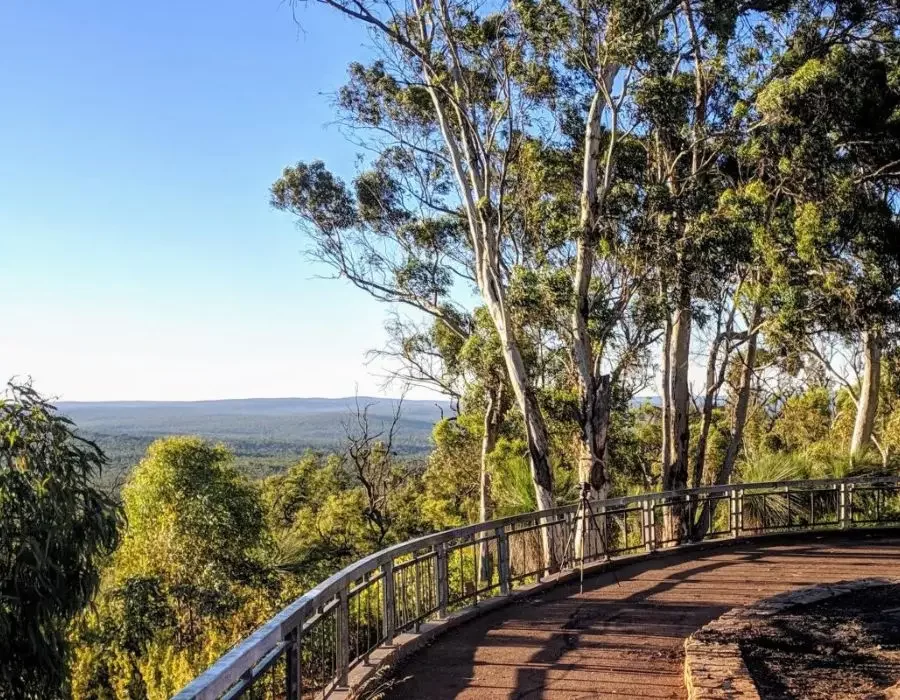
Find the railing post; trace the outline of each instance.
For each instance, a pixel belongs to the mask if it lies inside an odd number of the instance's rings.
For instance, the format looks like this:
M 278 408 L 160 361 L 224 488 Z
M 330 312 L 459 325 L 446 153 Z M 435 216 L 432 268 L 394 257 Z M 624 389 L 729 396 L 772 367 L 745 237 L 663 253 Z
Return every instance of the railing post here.
M 730 503 L 731 527 L 731 536 L 736 539 L 740 536 L 741 524 L 741 509 L 739 489 L 733 488 L 730 492 L 729 499 Z
M 641 500 L 643 531 L 643 540 L 646 552 L 652 552 L 655 548 L 655 529 L 653 521 L 653 512 L 652 501 L 648 499 Z
M 850 485 L 843 481 L 839 485 L 839 520 L 841 529 L 845 529 L 852 526 L 852 522 Z
M 286 679 L 285 694 L 286 700 L 300 700 L 302 684 L 301 677 L 301 651 L 300 644 L 302 632 L 302 619 L 297 627 L 288 634 L 286 639 L 287 645 L 285 650 L 286 658 Z
M 348 687 L 348 676 L 350 647 L 349 630 L 349 591 L 345 584 L 338 590 L 336 658 L 337 686 L 343 688 Z
M 395 611 L 396 607 L 395 600 L 394 571 L 393 559 L 390 559 L 381 566 L 383 585 L 382 616 L 384 641 L 388 645 L 392 644 L 395 634 L 396 625 L 395 618 Z
M 440 542 L 433 547 L 436 555 L 436 590 L 438 606 L 438 616 L 441 620 L 447 616 L 449 593 L 449 586 L 446 543 Z
M 846 500 L 846 509 L 847 527 L 854 527 L 853 518 L 855 483 L 847 483 L 846 488 L 847 495 Z
M 500 594 L 504 596 L 509 595 L 510 590 L 509 552 L 507 535 L 504 526 L 495 528 L 495 533 L 497 540 L 498 562 L 498 569 L 500 590 Z
M 690 493 L 685 495 L 684 500 L 684 516 L 682 519 L 682 540 L 689 543 L 693 541 L 694 527 L 696 515 L 696 508 L 694 496 Z
M 791 528 L 791 517 L 792 513 L 791 504 L 790 489 L 788 485 L 785 485 L 783 489 L 785 494 L 787 511 L 787 522 L 786 524 L 787 528 Z
M 420 629 L 422 610 L 422 592 L 421 569 L 418 559 L 412 566 L 415 573 L 415 613 L 416 617 L 415 630 L 417 633 Z
M 603 561 L 611 561 L 611 556 L 609 550 L 609 530 L 607 512 L 607 507 L 601 504 L 597 509 L 597 515 L 590 519 L 596 523 L 596 518 L 598 515 L 600 520 L 597 526 L 599 541 L 603 551 Z M 587 521 L 584 527 L 589 528 L 592 521 Z M 605 501 L 600 502 L 605 504 Z M 582 557 L 585 555 L 582 552 Z

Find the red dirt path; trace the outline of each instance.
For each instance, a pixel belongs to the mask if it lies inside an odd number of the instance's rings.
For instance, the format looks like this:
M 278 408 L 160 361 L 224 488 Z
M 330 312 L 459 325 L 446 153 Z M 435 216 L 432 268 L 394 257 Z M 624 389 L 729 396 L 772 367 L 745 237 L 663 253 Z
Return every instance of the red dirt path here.
M 682 676 L 682 644 L 689 634 L 726 611 L 795 587 L 867 577 L 900 576 L 900 537 L 871 539 L 809 538 L 797 544 L 752 543 L 719 549 L 672 555 L 634 564 L 586 580 L 583 595 L 576 586 L 564 585 L 543 595 L 499 609 L 447 633 L 396 670 L 399 681 L 388 695 L 389 700 L 501 700 L 570 700 L 576 698 L 685 698 Z

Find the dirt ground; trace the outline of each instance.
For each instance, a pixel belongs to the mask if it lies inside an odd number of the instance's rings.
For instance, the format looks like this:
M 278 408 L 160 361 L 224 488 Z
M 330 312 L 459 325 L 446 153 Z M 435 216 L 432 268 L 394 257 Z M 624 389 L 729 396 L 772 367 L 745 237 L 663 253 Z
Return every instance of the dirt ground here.
M 764 700 L 779 698 L 813 700 L 886 698 L 884 690 L 900 681 L 900 584 L 865 589 L 806 606 L 802 606 L 753 622 L 748 636 L 740 641 L 743 658 Z

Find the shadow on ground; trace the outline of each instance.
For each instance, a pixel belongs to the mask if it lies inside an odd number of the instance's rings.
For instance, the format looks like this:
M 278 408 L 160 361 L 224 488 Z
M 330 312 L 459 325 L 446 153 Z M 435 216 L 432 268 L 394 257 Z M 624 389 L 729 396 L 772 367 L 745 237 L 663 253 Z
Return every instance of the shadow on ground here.
M 682 675 L 683 641 L 687 636 L 727 610 L 797 587 L 857 578 L 900 575 L 900 539 L 819 539 L 796 544 L 746 544 L 698 553 L 679 553 L 630 565 L 586 580 L 583 594 L 576 585 L 563 585 L 542 595 L 497 610 L 446 634 L 395 670 L 395 681 L 386 697 L 392 700 L 506 699 L 531 700 L 620 697 L 631 698 L 684 698 Z

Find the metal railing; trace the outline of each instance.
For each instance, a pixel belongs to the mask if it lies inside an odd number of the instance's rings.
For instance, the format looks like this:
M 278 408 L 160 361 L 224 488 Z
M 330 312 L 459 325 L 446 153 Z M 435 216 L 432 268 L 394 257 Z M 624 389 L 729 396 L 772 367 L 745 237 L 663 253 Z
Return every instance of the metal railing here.
M 176 700 L 251 697 L 293 700 L 326 696 L 348 685 L 348 675 L 358 664 L 369 664 L 369 654 L 404 632 L 417 631 L 423 622 L 443 619 L 450 613 L 511 592 L 558 571 L 574 570 L 586 563 L 614 559 L 703 540 L 731 539 L 770 533 L 900 525 L 900 476 L 725 485 L 596 501 L 579 503 L 444 531 L 392 546 L 355 562 L 301 596 L 233 648 L 175 696 Z M 550 542 L 551 552 L 544 552 L 544 542 Z

